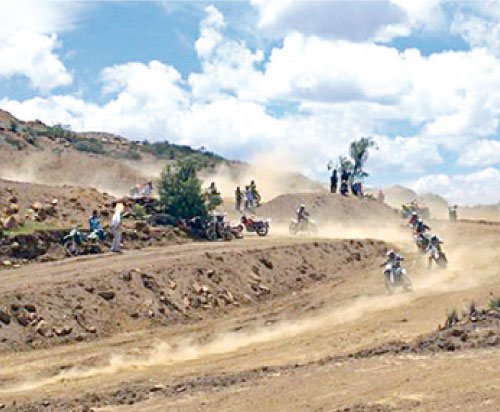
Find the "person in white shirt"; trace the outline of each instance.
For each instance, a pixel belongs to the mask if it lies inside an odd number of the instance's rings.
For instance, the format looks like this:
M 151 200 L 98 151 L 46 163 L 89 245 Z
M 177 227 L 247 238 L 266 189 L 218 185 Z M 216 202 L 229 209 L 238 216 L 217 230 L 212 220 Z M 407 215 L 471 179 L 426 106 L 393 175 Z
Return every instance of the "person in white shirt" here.
M 111 231 L 113 235 L 113 240 L 111 248 L 111 251 L 117 253 L 121 253 L 121 248 L 122 226 L 122 214 L 125 206 L 121 203 L 117 203 L 115 209 L 111 222 L 110 227 Z

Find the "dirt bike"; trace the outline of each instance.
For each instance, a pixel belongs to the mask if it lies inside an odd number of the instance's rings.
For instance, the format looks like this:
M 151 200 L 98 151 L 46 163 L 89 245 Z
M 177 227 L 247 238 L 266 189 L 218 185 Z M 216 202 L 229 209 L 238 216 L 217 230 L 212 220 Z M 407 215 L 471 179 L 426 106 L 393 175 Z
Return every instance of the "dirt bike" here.
M 214 241 L 218 239 L 222 239 L 226 241 L 231 241 L 234 237 L 231 229 L 229 224 L 224 221 L 224 215 L 218 214 L 214 214 L 214 215 L 209 217 L 209 218 L 205 224 L 205 237 L 210 241 Z
M 238 221 L 234 220 L 229 222 L 229 228 L 235 239 L 243 239 L 243 232 L 245 228 L 245 226 L 241 223 Z
M 424 233 L 425 234 L 417 234 L 415 235 L 415 239 L 416 245 L 420 252 L 425 254 L 430 243 L 430 237 L 429 235 Z
M 446 268 L 448 263 L 447 258 L 445 254 L 441 249 L 440 247 L 432 246 L 428 248 L 429 258 L 429 269 L 430 269 L 432 265 L 432 261 L 436 262 L 437 265 L 441 268 Z
M 384 268 L 384 284 L 389 294 L 394 294 L 395 288 L 401 286 L 406 293 L 412 290 L 412 283 L 404 268 L 401 265 L 401 260 L 399 260 L 393 264 L 387 264 Z
M 241 222 L 244 226 L 248 232 L 255 232 L 259 236 L 264 237 L 268 234 L 270 227 L 271 219 L 265 219 L 259 218 L 261 219 L 248 218 L 242 215 Z
M 105 232 L 101 229 L 92 231 L 91 233 L 87 234 L 79 230 L 75 226 L 68 234 L 63 237 L 62 242 L 64 248 L 67 256 L 72 257 L 84 254 L 97 254 L 102 252 L 100 242 L 105 239 Z
M 289 233 L 293 235 L 295 235 L 301 232 L 308 234 L 317 234 L 318 232 L 318 228 L 314 220 L 310 219 L 303 219 L 300 223 L 298 219 L 292 219 L 292 220 L 289 226 Z

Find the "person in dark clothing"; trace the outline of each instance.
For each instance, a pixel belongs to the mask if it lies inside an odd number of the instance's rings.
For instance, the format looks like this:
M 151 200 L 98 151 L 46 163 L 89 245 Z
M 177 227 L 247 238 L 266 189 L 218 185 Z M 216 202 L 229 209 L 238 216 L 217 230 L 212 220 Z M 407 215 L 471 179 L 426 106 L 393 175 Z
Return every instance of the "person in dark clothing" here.
M 240 212 L 241 210 L 241 203 L 243 199 L 243 194 L 239 186 L 236 188 L 235 195 L 235 202 L 236 206 L 235 207 L 236 211 Z
M 97 210 L 94 210 L 89 220 L 89 229 L 90 233 L 91 233 L 95 232 L 99 238 L 100 240 L 104 240 L 104 231 L 103 231 Z
M 347 181 L 342 181 L 341 184 L 340 188 L 340 192 L 342 196 L 348 196 L 348 188 Z
M 350 177 L 350 175 L 348 171 L 344 169 L 343 168 L 341 175 L 341 182 L 345 182 L 347 183 Z
M 336 193 L 337 191 L 338 180 L 337 169 L 333 169 L 333 171 L 330 180 L 330 185 L 331 193 Z

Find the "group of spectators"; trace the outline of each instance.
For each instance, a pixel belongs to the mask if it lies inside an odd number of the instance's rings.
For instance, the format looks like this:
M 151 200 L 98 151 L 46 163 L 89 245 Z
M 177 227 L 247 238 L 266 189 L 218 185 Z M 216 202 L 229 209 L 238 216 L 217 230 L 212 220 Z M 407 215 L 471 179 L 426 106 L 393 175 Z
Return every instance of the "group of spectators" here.
M 246 212 L 260 206 L 261 197 L 258 191 L 254 180 L 252 180 L 249 185 L 245 186 L 245 190 L 243 192 L 239 185 L 235 191 L 235 207 L 236 211 L 241 212 L 243 207 L 243 211 Z
M 349 190 L 355 196 L 359 197 L 363 197 L 363 191 L 362 182 L 354 179 L 350 172 L 344 169 L 341 169 L 340 174 L 340 194 L 344 196 L 348 196 Z M 330 180 L 330 189 L 331 193 L 337 193 L 338 186 L 339 180 L 339 174 L 338 169 L 334 168 L 331 175 Z

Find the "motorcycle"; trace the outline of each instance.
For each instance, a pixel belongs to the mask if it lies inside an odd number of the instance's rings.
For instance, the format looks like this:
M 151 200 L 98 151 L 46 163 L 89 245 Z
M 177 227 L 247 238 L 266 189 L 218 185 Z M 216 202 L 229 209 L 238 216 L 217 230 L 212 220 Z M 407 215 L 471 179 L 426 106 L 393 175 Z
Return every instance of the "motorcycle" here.
M 233 220 L 229 222 L 229 228 L 234 238 L 239 239 L 243 239 L 243 232 L 245 228 L 243 224 L 236 220 Z
M 210 241 L 214 241 L 218 239 L 222 239 L 226 241 L 231 241 L 234 237 L 230 227 L 228 223 L 224 222 L 224 214 L 215 214 L 210 216 L 206 223 L 205 230 L 205 234 L 206 238 Z
M 248 218 L 242 215 L 241 222 L 244 226 L 248 232 L 255 232 L 259 236 L 264 237 L 268 234 L 270 227 L 271 219 L 264 219 L 260 218 L 258 219 L 252 218 Z
M 384 284 L 389 294 L 393 294 L 396 287 L 401 286 L 406 293 L 412 290 L 412 283 L 404 268 L 401 265 L 401 260 L 398 259 L 394 264 L 387 264 L 384 268 Z
M 421 253 L 426 253 L 428 247 L 430 243 L 430 236 L 427 234 L 416 234 L 415 236 L 415 240 L 417 248 L 418 248 Z
M 295 235 L 301 232 L 308 234 L 318 234 L 318 229 L 317 225 L 315 221 L 311 219 L 305 219 L 299 222 L 299 219 L 292 219 L 292 220 L 289 226 L 289 234 Z
M 105 232 L 101 229 L 95 230 L 88 234 L 81 231 L 76 227 L 63 237 L 62 242 L 64 248 L 68 257 L 72 257 L 84 254 L 97 254 L 103 252 L 99 243 L 105 239 Z
M 431 246 L 430 246 L 428 250 L 429 256 L 429 269 L 430 269 L 432 265 L 432 261 L 436 262 L 437 265 L 441 268 L 446 268 L 448 263 L 447 258 L 445 254 L 441 249 L 440 247 L 433 245 Z

